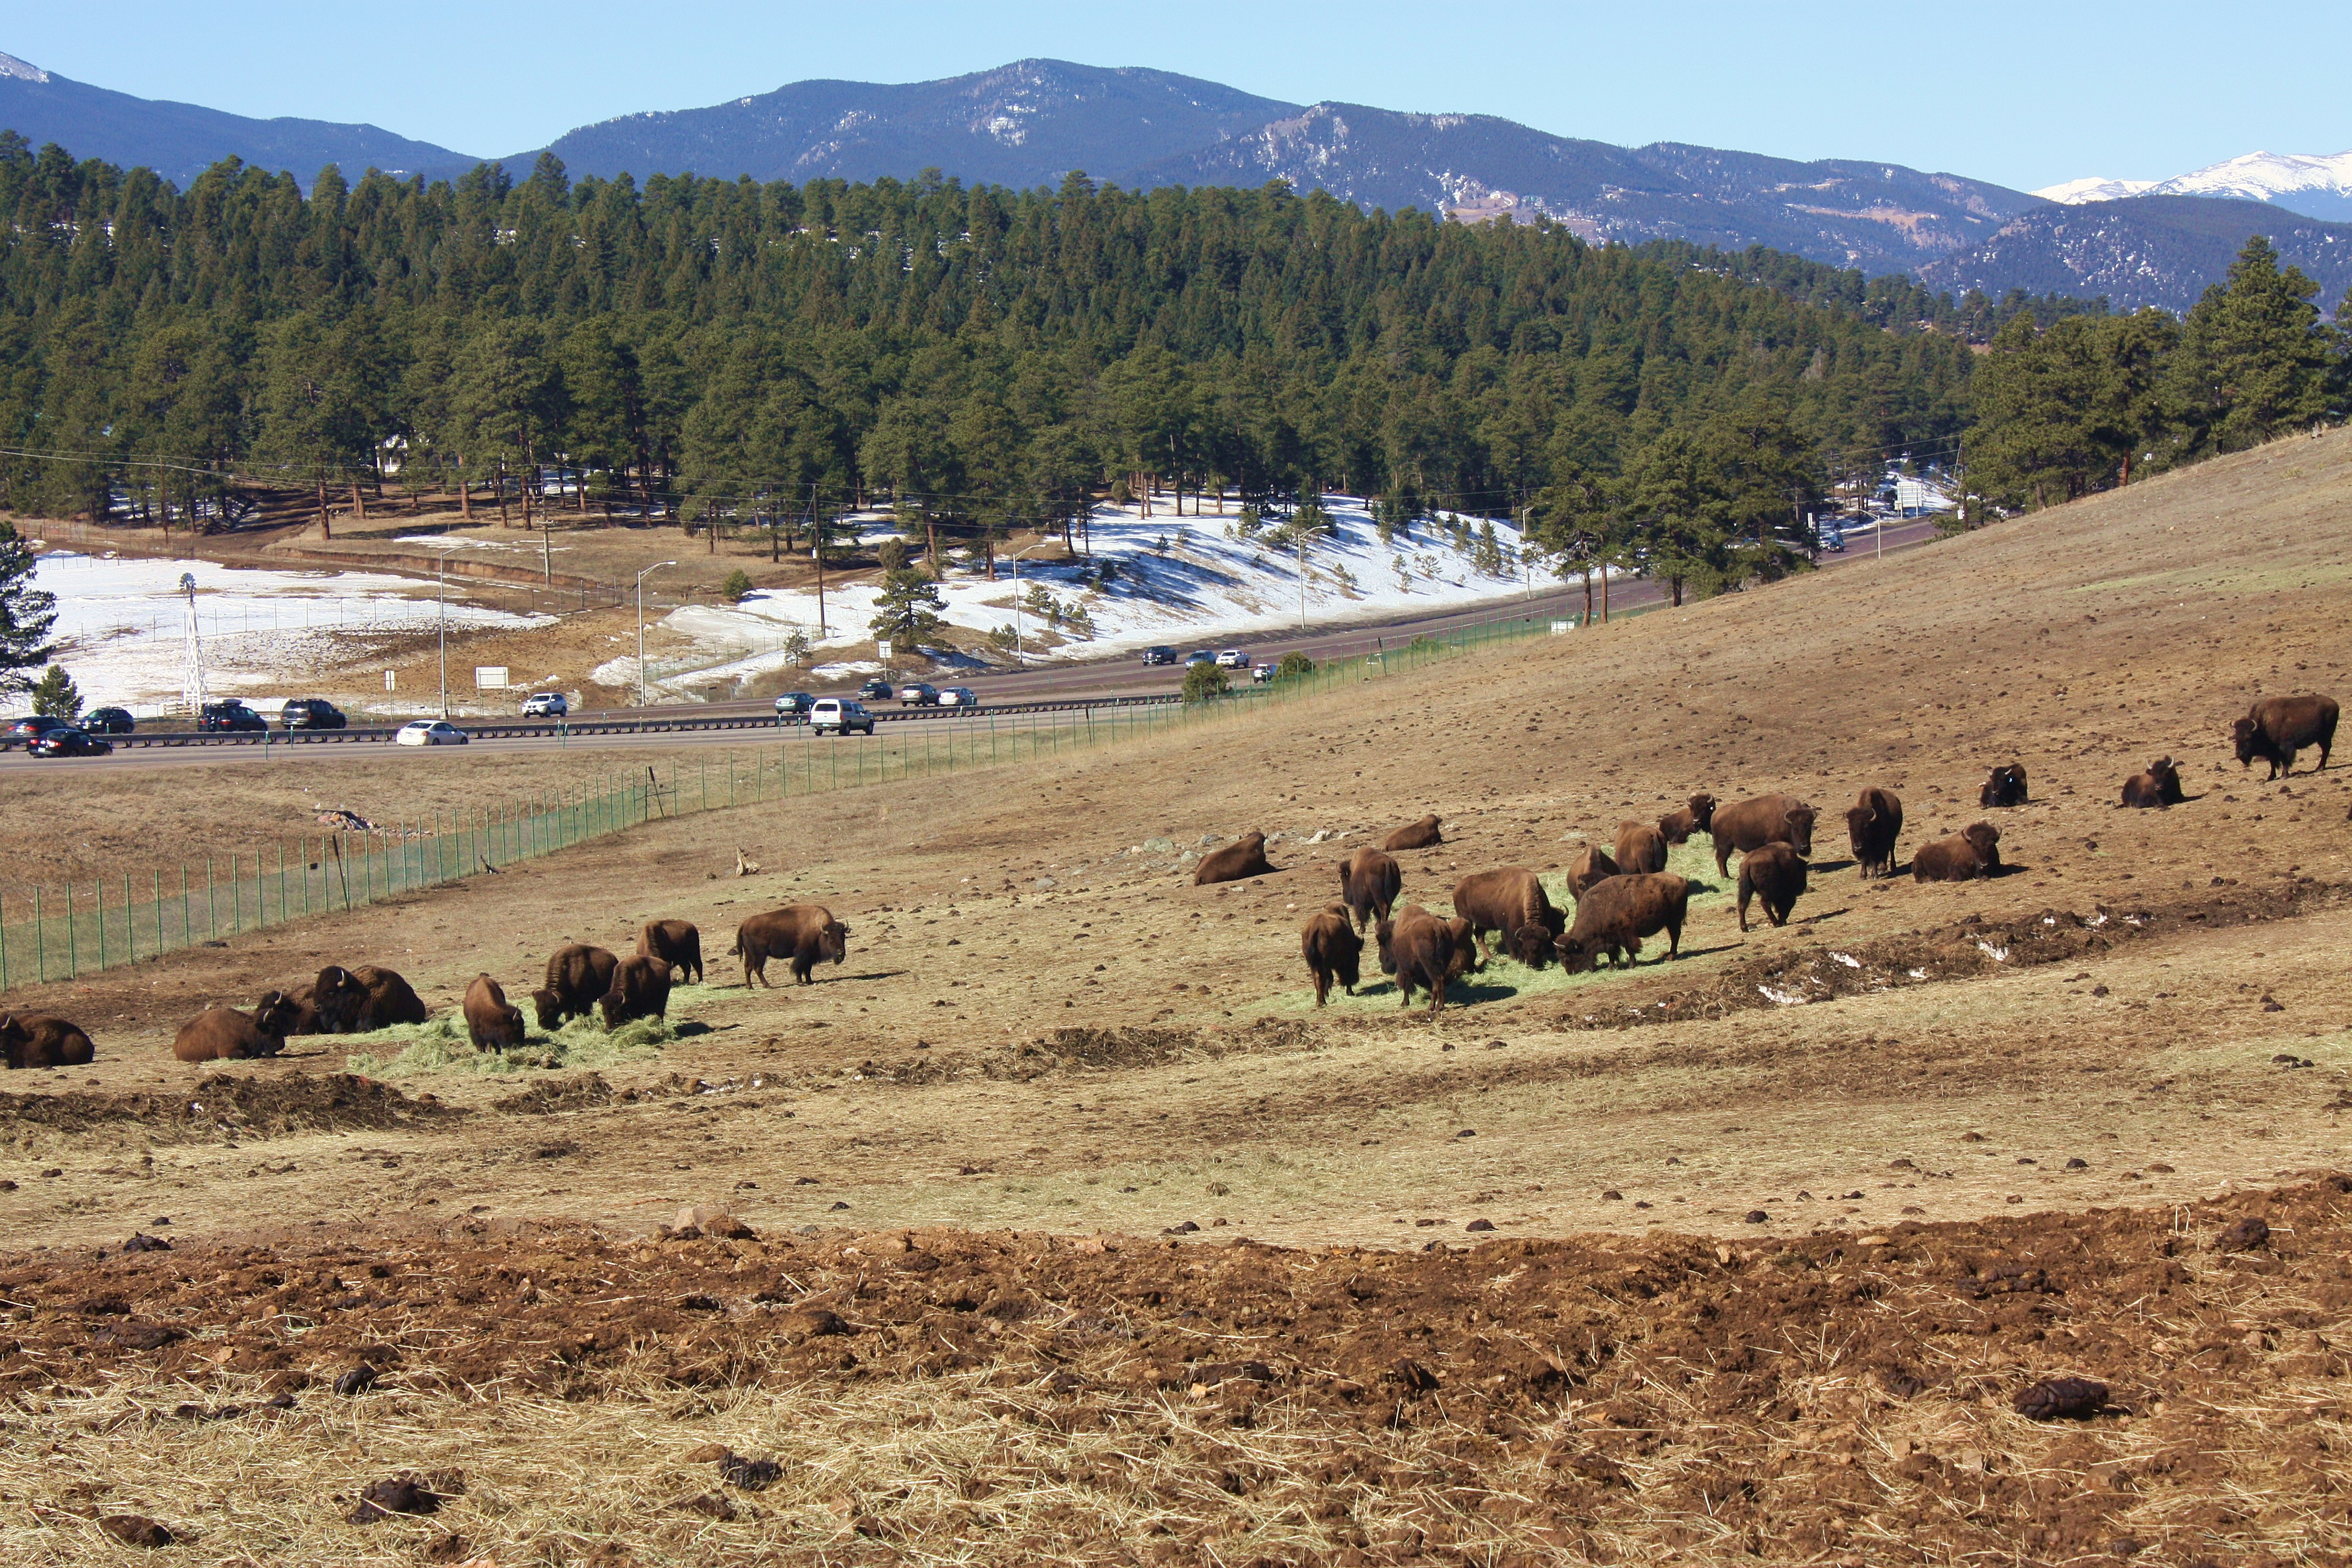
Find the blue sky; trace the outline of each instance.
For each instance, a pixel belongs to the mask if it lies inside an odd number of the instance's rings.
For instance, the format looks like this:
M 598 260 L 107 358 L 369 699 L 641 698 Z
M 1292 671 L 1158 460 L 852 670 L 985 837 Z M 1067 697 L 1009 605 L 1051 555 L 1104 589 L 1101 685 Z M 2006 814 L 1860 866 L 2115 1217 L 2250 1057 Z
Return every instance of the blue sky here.
M 1393 3 L 1342 4 L 914 4 L 898 0 L 645 5 L 411 1 L 403 5 L 122 0 L 106 6 L 18 4 L 0 9 L 0 49 L 89 84 L 254 115 L 360 121 L 481 156 L 541 145 L 573 126 L 635 110 L 702 106 L 815 76 L 902 82 L 982 69 L 1031 55 L 1169 69 L 1295 102 L 1338 100 L 1402 110 L 1496 113 L 1557 133 L 1631 144 L 1665 139 L 1793 157 L 1875 158 L 2029 188 L 2085 174 L 2159 179 L 2252 150 L 2329 154 L 2352 147 L 2352 0 L 2273 3 L 2258 11 L 2147 0 L 2139 4 L 1827 5 Z

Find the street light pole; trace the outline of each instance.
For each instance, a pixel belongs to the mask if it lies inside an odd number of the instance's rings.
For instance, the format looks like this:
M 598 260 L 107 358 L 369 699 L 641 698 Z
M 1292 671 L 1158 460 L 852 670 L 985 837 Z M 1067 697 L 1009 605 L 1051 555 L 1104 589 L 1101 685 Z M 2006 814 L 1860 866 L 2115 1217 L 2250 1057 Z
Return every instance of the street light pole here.
M 640 689 L 639 704 L 641 708 L 647 705 L 647 685 L 645 660 L 643 584 L 646 577 L 654 571 L 677 565 L 674 560 L 656 563 L 637 573 L 635 578 L 635 593 L 637 615 L 637 658 Z
M 439 648 L 440 716 L 445 721 L 449 717 L 446 689 L 446 555 L 445 552 L 436 558 L 436 570 L 438 576 L 438 637 Z

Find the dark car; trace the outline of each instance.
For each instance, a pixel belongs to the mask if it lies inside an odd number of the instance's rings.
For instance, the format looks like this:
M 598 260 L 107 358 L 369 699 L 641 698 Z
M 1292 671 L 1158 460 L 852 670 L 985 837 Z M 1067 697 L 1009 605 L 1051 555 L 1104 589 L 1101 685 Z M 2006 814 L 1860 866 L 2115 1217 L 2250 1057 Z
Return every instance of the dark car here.
M 28 743 L 27 751 L 30 755 L 41 757 L 89 757 L 109 755 L 113 749 L 110 742 L 78 729 L 68 727 L 48 731 Z
M 1190 653 L 1184 657 L 1183 663 L 1188 668 L 1194 666 L 1204 665 L 1214 666 L 1218 663 L 1216 656 L 1212 650 L 1202 649 Z
M 284 704 L 281 721 L 286 730 L 304 729 L 338 730 L 347 727 L 347 716 L 323 699 L 290 700 Z
M 891 700 L 895 690 L 888 680 L 879 677 L 867 679 L 857 690 L 857 699 L 861 701 Z
M 814 695 L 804 692 L 787 692 L 778 696 L 774 701 L 774 710 L 779 724 L 805 723 L 814 702 Z
M 1179 662 L 1179 656 L 1173 647 L 1162 645 L 1150 647 L 1144 650 L 1141 656 L 1142 662 L 1148 666 L 1172 666 Z
M 103 707 L 92 710 L 81 719 L 80 726 L 85 731 L 94 734 L 128 734 L 135 731 L 134 717 L 127 710 L 119 707 Z
M 200 731 L 211 732 L 232 731 L 267 731 L 268 724 L 262 717 L 241 702 L 233 700 L 204 704 L 197 725 Z
M 0 751 L 25 745 L 53 731 L 73 728 L 71 721 L 52 716 L 32 716 L 12 721 L 0 733 Z

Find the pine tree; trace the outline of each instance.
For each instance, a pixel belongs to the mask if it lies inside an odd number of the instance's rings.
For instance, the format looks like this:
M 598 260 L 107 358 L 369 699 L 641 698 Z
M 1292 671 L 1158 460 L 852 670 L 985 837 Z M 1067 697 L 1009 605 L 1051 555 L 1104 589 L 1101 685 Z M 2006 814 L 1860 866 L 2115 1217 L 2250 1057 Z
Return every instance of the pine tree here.
M 0 518 L 0 698 L 11 698 L 31 690 L 34 682 L 23 672 L 45 666 L 58 647 L 48 637 L 58 618 L 54 595 L 33 585 L 37 562 L 30 547 L 8 521 Z
M 2326 411 L 2330 357 L 2313 300 L 2318 287 L 2294 267 L 2282 268 L 2266 237 L 2252 237 L 2231 268 L 2226 284 L 2210 287 L 2187 317 L 2177 367 L 2183 412 L 2195 447 L 2219 453 L 2240 449 L 2315 421 Z
M 35 714 L 68 720 L 79 719 L 83 697 L 62 666 L 50 663 L 38 683 L 33 688 L 32 703 Z
M 897 647 L 910 651 L 926 639 L 938 636 L 946 602 L 935 580 L 918 571 L 903 569 L 887 574 L 877 601 L 877 613 L 868 624 L 876 637 L 890 639 Z

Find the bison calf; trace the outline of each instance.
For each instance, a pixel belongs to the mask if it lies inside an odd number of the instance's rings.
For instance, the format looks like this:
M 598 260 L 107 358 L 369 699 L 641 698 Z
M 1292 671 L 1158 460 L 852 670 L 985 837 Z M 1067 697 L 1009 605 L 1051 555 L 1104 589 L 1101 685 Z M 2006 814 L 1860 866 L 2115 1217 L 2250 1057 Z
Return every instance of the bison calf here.
M 1767 843 L 1743 857 L 1738 881 L 1738 910 L 1739 928 L 1745 933 L 1748 929 L 1748 912 L 1751 896 L 1760 898 L 1764 914 L 1774 928 L 1785 925 L 1797 899 L 1807 889 L 1808 863 L 1785 843 Z
M 181 1026 L 173 1046 L 173 1057 L 186 1063 L 275 1056 L 283 1050 L 287 1035 L 295 1019 L 295 1007 L 282 992 L 274 990 L 265 994 L 251 1014 L 225 1007 L 210 1008 Z
M 1438 847 L 1444 842 L 1440 826 L 1441 818 L 1433 814 L 1395 830 L 1380 846 L 1385 851 L 1392 852 Z
M 7 1068 L 45 1068 L 88 1065 L 94 1060 L 94 1046 L 84 1030 L 64 1018 L 50 1014 L 0 1015 L 0 1050 L 4 1050 Z
M 1384 851 L 1367 847 L 1359 848 L 1338 864 L 1342 901 L 1360 932 L 1380 920 L 1389 918 L 1402 889 L 1402 871 L 1397 862 Z
M 478 1050 L 490 1048 L 508 1049 L 523 1044 L 526 1026 L 521 1012 L 509 1005 L 498 983 L 486 973 L 480 973 L 469 985 L 462 1000 L 462 1012 L 471 1043 Z
M 670 963 L 678 971 L 680 980 L 698 984 L 704 979 L 698 928 L 684 920 L 668 919 L 647 922 L 641 931 L 635 954 Z
M 611 990 L 599 1001 L 607 1032 L 640 1017 L 664 1018 L 671 985 L 671 967 L 662 960 L 634 955 L 616 963 Z
M 1896 848 L 1903 820 L 1903 806 L 1895 793 L 1876 786 L 1867 786 L 1862 791 L 1856 805 L 1847 811 L 1851 844 L 1863 878 L 1893 876 Z
M 817 962 L 827 958 L 837 966 L 845 960 L 848 928 L 820 905 L 802 904 L 753 916 L 740 924 L 732 952 L 742 959 L 747 990 L 753 983 L 772 987 L 764 976 L 765 964 L 772 959 L 789 959 L 795 984 L 811 984 L 811 972 Z
M 2000 830 L 1989 823 L 1978 822 L 1961 833 L 1924 845 L 1913 854 L 1912 872 L 1916 881 L 1963 881 L 1992 876 L 2002 868 L 1998 849 Z
M 1568 889 L 1572 899 L 1580 902 L 1589 888 L 1599 881 L 1620 874 L 1620 867 L 1609 854 L 1595 846 L 1586 846 L 1570 862 L 1568 872 Z
M 2144 772 L 2127 780 L 2123 787 L 2121 804 L 2126 808 L 2164 808 L 2185 801 L 2177 767 L 2168 756 L 2157 760 Z
M 2297 751 L 2316 745 L 2321 754 L 2317 771 L 2326 767 L 2338 719 L 2338 704 L 2331 698 L 2310 694 L 2264 699 L 2253 704 L 2246 717 L 2237 721 L 2233 728 L 2236 755 L 2243 767 L 2263 759 L 2271 766 L 2267 779 L 2292 774 Z
M 1642 939 L 1664 929 L 1670 936 L 1669 958 L 1678 956 L 1679 934 L 1686 918 L 1691 886 L 1686 879 L 1670 872 L 1612 877 L 1595 884 L 1579 905 L 1575 923 L 1556 940 L 1556 950 L 1566 970 L 1574 974 L 1593 969 L 1601 952 L 1609 953 L 1612 965 L 1623 967 L 1638 957 Z
M 2020 764 L 2013 763 L 1992 769 L 1980 791 L 1979 803 L 1982 808 L 2010 808 L 2026 804 L 2029 798 L 2026 772 Z
M 1775 793 L 1758 796 L 1715 811 L 1711 833 L 1718 875 L 1727 875 L 1728 855 L 1733 851 L 1748 852 L 1769 842 L 1788 842 L 1801 856 L 1811 857 L 1815 809 L 1794 795 Z
M 541 1028 L 552 1032 L 573 1017 L 591 1016 L 604 995 L 609 992 L 619 958 L 608 950 L 587 944 L 570 944 L 556 951 L 547 962 L 544 988 L 531 993 Z
M 1430 1016 L 1433 1018 L 1444 1006 L 1444 989 L 1457 956 L 1454 931 L 1420 905 L 1407 905 L 1391 920 L 1381 921 L 1375 928 L 1381 972 L 1395 977 L 1402 1007 L 1410 1007 L 1416 989 L 1425 991 L 1430 998 Z
M 1335 903 L 1309 917 L 1301 929 L 1301 952 L 1313 978 L 1317 1007 L 1324 1007 L 1330 984 L 1336 980 L 1349 995 L 1359 982 L 1362 940 L 1351 923 L 1351 912 L 1346 905 Z
M 1669 845 L 1677 846 L 1685 843 L 1693 832 L 1712 832 L 1712 820 L 1717 803 L 1711 794 L 1701 792 L 1692 795 L 1687 805 L 1660 818 L 1657 825 L 1660 832 Z
M 1621 872 L 1630 874 L 1658 872 L 1666 869 L 1667 840 L 1659 828 L 1642 822 L 1628 820 L 1620 824 L 1615 839 L 1613 858 Z
M 1265 858 L 1264 833 L 1253 831 L 1233 844 L 1215 850 L 1203 857 L 1195 872 L 1194 886 L 1202 886 L 1234 881 L 1272 873 L 1275 869 Z

